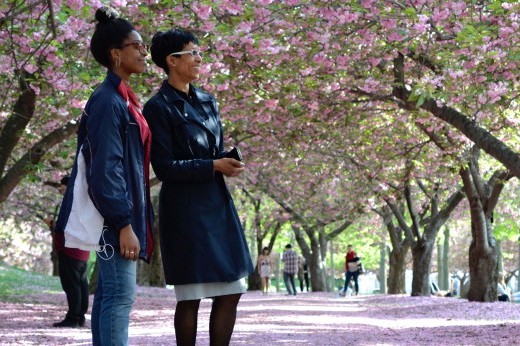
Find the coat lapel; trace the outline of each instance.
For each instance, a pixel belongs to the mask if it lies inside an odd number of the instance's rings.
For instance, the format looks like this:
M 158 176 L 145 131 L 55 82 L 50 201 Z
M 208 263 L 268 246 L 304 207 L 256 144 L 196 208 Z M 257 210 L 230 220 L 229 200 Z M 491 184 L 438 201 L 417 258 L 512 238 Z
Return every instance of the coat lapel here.
M 194 88 L 195 95 L 201 104 L 207 118 L 206 120 L 199 112 L 180 96 L 174 90 L 168 83 L 166 79 L 161 86 L 161 91 L 166 101 L 169 103 L 175 104 L 182 116 L 184 120 L 193 123 L 195 123 L 202 127 L 216 138 L 218 138 L 218 134 L 214 131 L 218 129 L 218 124 L 215 124 L 216 120 L 211 107 L 211 98 L 206 94 L 199 91 L 198 89 Z

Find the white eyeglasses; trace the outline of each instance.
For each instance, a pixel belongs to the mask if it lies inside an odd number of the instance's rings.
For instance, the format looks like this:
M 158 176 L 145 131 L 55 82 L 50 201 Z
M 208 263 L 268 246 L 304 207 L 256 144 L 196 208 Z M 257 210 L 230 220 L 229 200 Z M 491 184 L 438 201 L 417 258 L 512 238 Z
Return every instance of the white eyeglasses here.
M 184 55 L 189 54 L 192 56 L 198 56 L 201 58 L 203 57 L 203 53 L 201 51 L 197 50 L 190 50 L 186 51 L 181 51 L 169 54 L 170 56 L 177 55 Z

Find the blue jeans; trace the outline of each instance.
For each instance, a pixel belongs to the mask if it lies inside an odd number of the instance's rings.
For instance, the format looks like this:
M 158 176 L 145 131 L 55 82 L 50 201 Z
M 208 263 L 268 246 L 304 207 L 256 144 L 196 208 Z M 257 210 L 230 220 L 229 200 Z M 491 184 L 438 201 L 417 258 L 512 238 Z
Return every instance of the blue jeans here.
M 283 277 L 285 285 L 289 295 L 296 295 L 296 289 L 294 277 L 295 274 L 288 273 L 284 271 L 283 273 Z
M 358 281 L 359 271 L 352 272 L 348 271 L 346 271 L 346 277 L 343 292 L 344 293 L 346 292 L 349 284 L 352 278 L 354 279 L 354 286 L 355 290 L 354 290 L 356 294 L 359 292 L 359 288 Z
M 114 256 L 107 260 L 98 257 L 97 264 L 99 270 L 97 288 L 94 297 L 92 312 L 92 337 L 94 346 L 119 346 L 128 345 L 128 334 L 129 316 L 134 300 L 136 281 L 136 262 L 129 260 L 123 259 L 118 252 L 114 252 Z

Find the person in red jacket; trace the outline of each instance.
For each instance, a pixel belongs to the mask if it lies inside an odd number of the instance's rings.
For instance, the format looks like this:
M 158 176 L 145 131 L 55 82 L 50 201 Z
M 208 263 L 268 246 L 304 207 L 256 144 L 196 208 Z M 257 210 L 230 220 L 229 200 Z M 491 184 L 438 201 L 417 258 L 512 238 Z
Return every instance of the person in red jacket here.
M 85 314 L 88 309 L 89 299 L 89 295 L 87 275 L 87 262 L 91 252 L 73 248 L 65 247 L 64 233 L 54 232 L 55 221 L 54 218 L 44 220 L 52 230 L 53 240 L 53 251 L 58 255 L 58 264 L 60 281 L 67 298 L 68 310 L 65 319 L 59 322 L 53 323 L 53 327 L 72 327 L 72 328 L 85 326 Z M 69 176 L 64 176 L 60 182 L 60 191 L 63 195 L 69 181 Z
M 359 291 L 358 278 L 360 271 L 361 266 L 361 262 L 359 258 L 354 250 L 352 245 L 348 245 L 347 249 L 347 253 L 345 257 L 345 271 L 346 269 L 345 277 L 346 275 L 344 287 L 342 291 L 339 292 L 340 296 L 345 296 L 348 286 L 350 283 L 351 279 L 354 279 L 354 290 L 353 295 L 357 295 Z

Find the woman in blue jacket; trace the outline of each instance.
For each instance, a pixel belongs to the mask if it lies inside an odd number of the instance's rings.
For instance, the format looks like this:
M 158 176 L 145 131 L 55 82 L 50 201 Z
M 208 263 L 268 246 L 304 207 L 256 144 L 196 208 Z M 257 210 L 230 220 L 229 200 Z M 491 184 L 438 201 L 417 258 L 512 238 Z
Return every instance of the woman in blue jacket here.
M 136 97 L 128 84 L 131 74 L 145 72 L 147 51 L 140 35 L 127 20 L 121 19 L 115 11 L 106 8 L 96 10 L 97 25 L 91 41 L 91 52 L 95 59 L 108 69 L 107 78 L 94 91 L 87 102 L 79 125 L 76 158 L 57 222 L 56 231 L 65 233 L 65 246 L 97 251 L 99 273 L 92 311 L 92 332 L 94 345 L 127 345 L 129 316 L 134 299 L 136 279 L 136 262 L 138 258 L 149 261 L 153 247 L 152 229 L 153 215 L 150 202 L 148 172 L 151 143 L 150 131 L 142 114 Z
M 209 297 L 214 298 L 210 319 L 210 344 L 215 345 L 228 345 L 235 323 L 237 305 L 242 293 L 246 291 L 245 278 L 253 269 L 244 234 L 231 196 L 223 177 L 236 177 L 244 171 L 243 163 L 233 158 L 225 157 L 222 128 L 217 103 L 214 97 L 191 84 L 199 75 L 202 58 L 197 39 L 191 32 L 180 30 L 170 30 L 163 33 L 159 32 L 153 37 L 151 50 L 152 60 L 167 73 L 167 77 L 160 89 L 146 104 L 143 111 L 153 133 L 152 150 L 152 165 L 156 175 L 162 182 L 159 211 L 161 253 L 167 284 L 173 284 L 177 302 L 174 321 L 177 345 L 195 345 L 198 310 L 201 298 Z

